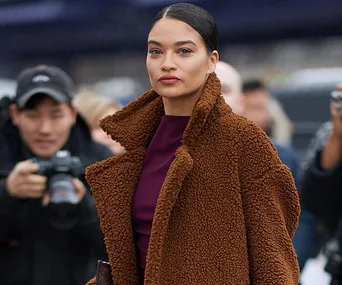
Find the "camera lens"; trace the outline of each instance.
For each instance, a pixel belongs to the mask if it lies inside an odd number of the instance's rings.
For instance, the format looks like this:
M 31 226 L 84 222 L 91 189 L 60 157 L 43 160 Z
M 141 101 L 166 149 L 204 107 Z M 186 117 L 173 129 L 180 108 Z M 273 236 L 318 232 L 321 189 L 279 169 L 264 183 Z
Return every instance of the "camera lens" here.
M 74 226 L 76 222 L 76 218 L 73 216 L 76 206 L 79 202 L 79 198 L 78 198 L 72 182 L 73 177 L 71 175 L 64 173 L 58 173 L 51 176 L 49 180 L 49 190 L 48 190 L 50 198 L 48 209 L 50 213 L 49 218 L 50 222 L 55 228 L 60 229 L 68 229 Z
M 63 173 L 58 173 L 50 177 L 49 183 L 49 187 L 50 203 L 57 204 L 70 204 L 74 205 L 78 203 L 79 201 L 75 190 L 72 181 L 73 177 L 70 175 Z

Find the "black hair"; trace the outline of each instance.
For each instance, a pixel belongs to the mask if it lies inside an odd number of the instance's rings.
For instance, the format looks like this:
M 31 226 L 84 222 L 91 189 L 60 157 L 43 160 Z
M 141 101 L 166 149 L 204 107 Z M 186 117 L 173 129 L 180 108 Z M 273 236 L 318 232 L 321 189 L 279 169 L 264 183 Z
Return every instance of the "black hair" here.
M 218 32 L 215 20 L 209 12 L 202 8 L 198 6 L 192 4 L 186 3 L 179 3 L 166 7 L 159 12 L 154 19 L 150 27 L 149 33 L 158 20 L 166 17 L 176 19 L 186 23 L 189 25 L 200 34 L 209 53 L 217 49 L 218 43 Z
M 256 91 L 261 90 L 265 90 L 267 89 L 265 84 L 262 80 L 258 79 L 251 79 L 243 82 L 242 89 L 243 93 L 253 92 Z
M 47 96 L 46 94 L 41 93 L 37 93 L 28 100 L 23 108 L 19 109 L 22 110 L 32 110 L 36 108 Z

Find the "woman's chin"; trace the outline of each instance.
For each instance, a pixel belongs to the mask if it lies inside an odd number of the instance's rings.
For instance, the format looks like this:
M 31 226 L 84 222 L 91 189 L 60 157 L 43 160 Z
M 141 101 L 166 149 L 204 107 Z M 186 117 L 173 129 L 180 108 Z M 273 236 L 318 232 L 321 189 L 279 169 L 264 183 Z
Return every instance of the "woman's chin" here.
M 182 97 L 182 95 L 185 93 L 180 90 L 174 90 L 176 89 L 172 90 L 171 89 L 169 90 L 161 90 L 158 92 L 157 92 L 161 97 L 169 99 L 177 98 Z

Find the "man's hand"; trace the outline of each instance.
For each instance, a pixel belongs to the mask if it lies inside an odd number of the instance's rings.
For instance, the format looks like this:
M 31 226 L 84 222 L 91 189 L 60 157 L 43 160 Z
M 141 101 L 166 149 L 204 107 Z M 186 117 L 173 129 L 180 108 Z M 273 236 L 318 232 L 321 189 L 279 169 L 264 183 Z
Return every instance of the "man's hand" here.
M 77 195 L 80 202 L 82 200 L 86 193 L 86 189 L 84 185 L 79 179 L 75 178 L 73 180 L 73 184 Z M 43 205 L 46 206 L 49 204 L 49 195 L 46 193 L 44 196 L 43 201 Z
M 7 190 L 10 195 L 17 198 L 22 199 L 30 199 L 41 198 L 43 195 L 47 185 L 47 177 L 34 174 L 35 172 L 39 170 L 39 165 L 35 164 L 31 160 L 27 160 L 17 163 L 14 168 L 9 175 L 6 181 Z
M 73 180 L 73 184 L 75 188 L 76 193 L 79 199 L 79 201 L 81 201 L 85 195 L 86 193 L 86 189 L 84 185 L 79 179 L 75 178 Z

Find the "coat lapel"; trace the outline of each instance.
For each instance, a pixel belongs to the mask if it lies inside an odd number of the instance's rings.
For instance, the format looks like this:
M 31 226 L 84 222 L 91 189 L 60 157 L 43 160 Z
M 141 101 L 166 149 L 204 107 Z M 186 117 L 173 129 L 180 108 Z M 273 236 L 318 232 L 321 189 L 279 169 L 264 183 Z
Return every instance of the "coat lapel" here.
M 133 237 L 132 223 L 131 218 L 131 206 L 136 185 L 138 182 L 140 173 L 143 163 L 146 150 L 149 143 L 159 124 L 160 119 L 164 113 L 162 101 L 160 97 L 152 90 L 146 93 L 114 115 L 108 116 L 100 122 L 100 126 L 114 139 L 122 144 L 126 148 L 126 153 L 97 163 L 87 168 L 86 174 L 86 178 L 91 188 L 99 215 L 101 224 L 101 228 L 104 234 L 106 247 L 110 263 L 112 267 L 112 274 L 116 284 L 138 284 L 135 248 Z
M 138 284 L 135 252 L 135 248 L 133 240 L 133 233 L 131 225 L 131 207 L 135 186 L 138 181 L 140 170 L 143 164 L 145 150 L 141 148 L 134 151 L 131 151 L 117 157 L 108 159 L 100 163 L 93 165 L 87 169 L 87 180 L 91 188 L 100 218 L 101 228 L 104 234 L 106 248 L 112 269 L 112 274 L 116 284 Z
M 154 134 L 164 113 L 162 98 L 152 90 L 150 90 L 115 114 L 104 118 L 100 124 L 104 131 L 128 150 L 125 154 L 100 162 L 88 167 L 86 178 L 91 187 L 100 217 L 102 230 L 104 234 L 109 260 L 112 266 L 113 278 L 116 284 L 137 284 L 136 258 L 131 219 L 131 205 L 136 185 L 139 181 L 139 177 L 148 145 Z M 220 83 L 215 74 L 211 74 L 208 79 L 201 97 L 197 103 L 182 138 L 182 146 L 178 149 L 168 172 L 159 196 L 155 212 L 147 258 L 146 279 L 146 284 L 154 284 L 159 273 L 162 256 L 162 251 L 170 215 L 180 193 L 184 180 L 192 169 L 193 161 L 191 154 L 191 148 L 197 143 L 202 131 L 207 125 L 206 123 L 215 106 L 218 107 L 224 103 L 221 93 Z
M 170 215 L 180 193 L 184 180 L 193 167 L 193 160 L 188 151 L 187 147 L 183 146 L 176 151 L 175 158 L 170 166 L 170 167 L 158 198 L 157 205 L 155 210 L 147 257 L 147 265 L 145 271 L 145 285 L 159 284 L 160 272 L 160 268 L 162 257 L 162 253 L 166 236 Z

